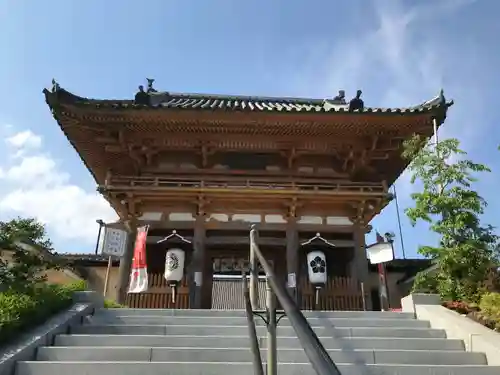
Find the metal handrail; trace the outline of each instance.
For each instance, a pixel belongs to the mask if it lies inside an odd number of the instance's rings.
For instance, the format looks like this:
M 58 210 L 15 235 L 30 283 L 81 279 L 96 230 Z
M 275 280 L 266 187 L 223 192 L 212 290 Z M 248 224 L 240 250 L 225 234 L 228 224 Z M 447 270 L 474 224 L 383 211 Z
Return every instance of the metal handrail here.
M 254 375 L 264 375 L 264 371 L 260 351 L 259 344 L 257 336 L 255 323 L 251 304 L 250 299 L 250 294 L 248 286 L 246 274 L 243 272 L 243 284 L 244 302 L 251 344 L 252 359 L 254 368 Z
M 258 260 L 261 264 L 267 276 L 267 286 L 274 295 L 269 298 L 271 302 L 276 297 L 280 303 L 303 348 L 306 355 L 315 371 L 319 375 L 341 375 L 340 371 L 332 360 L 305 317 L 295 302 L 275 275 L 273 270 L 264 257 L 261 252 L 256 241 L 257 232 L 254 225 L 250 232 L 250 248 L 251 270 L 255 269 L 255 261 Z M 251 271 L 249 298 L 252 302 L 254 310 L 256 306 L 256 286 L 255 273 Z M 274 304 L 270 303 L 272 311 L 268 311 L 268 314 L 275 314 L 276 310 Z M 268 341 L 268 352 L 276 347 L 271 348 Z M 268 375 L 276 375 L 268 372 Z M 277 332 L 274 329 L 274 336 Z

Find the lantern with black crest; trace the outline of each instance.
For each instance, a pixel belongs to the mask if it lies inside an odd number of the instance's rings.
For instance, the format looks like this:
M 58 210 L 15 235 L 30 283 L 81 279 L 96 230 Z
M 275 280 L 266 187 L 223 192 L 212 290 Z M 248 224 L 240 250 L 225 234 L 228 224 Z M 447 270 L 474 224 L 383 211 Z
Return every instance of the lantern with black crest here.
M 185 259 L 185 251 L 179 248 L 171 248 L 166 252 L 165 265 L 165 269 L 164 276 L 168 286 L 172 288 L 171 299 L 172 303 L 175 304 L 176 299 L 177 289 L 180 284 L 182 280 L 184 275 Z M 170 235 L 158 241 L 157 243 L 162 243 L 174 239 L 180 240 L 182 242 L 190 244 L 193 242 L 181 236 L 174 229 Z
M 327 284 L 327 265 L 325 253 L 319 249 L 324 247 L 324 245 L 335 247 L 334 244 L 321 237 L 320 233 L 316 233 L 316 235 L 310 239 L 302 243 L 300 247 L 304 247 L 307 253 L 306 257 L 307 261 L 308 277 L 309 281 L 315 289 L 315 305 L 318 305 L 319 301 L 319 292 Z

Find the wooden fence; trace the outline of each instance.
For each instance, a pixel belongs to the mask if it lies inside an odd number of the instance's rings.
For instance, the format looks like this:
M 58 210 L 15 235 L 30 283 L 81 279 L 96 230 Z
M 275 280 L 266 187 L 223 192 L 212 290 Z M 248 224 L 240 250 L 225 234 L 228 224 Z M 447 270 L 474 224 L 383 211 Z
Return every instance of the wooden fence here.
M 171 288 L 166 283 L 163 273 L 148 274 L 148 291 L 144 293 L 130 294 L 127 295 L 126 304 L 128 307 L 135 308 L 143 308 L 160 309 L 164 308 L 185 309 L 189 309 L 189 288 L 185 277 L 177 289 L 176 300 L 174 304 L 172 301 Z
M 334 277 L 329 279 L 327 285 L 319 291 L 319 304 L 315 305 L 315 289 L 311 286 L 306 278 L 299 284 L 300 306 L 302 310 L 324 310 L 328 311 L 337 310 L 363 310 L 363 298 L 358 280 L 345 277 Z M 189 289 L 185 277 L 177 290 L 176 301 L 174 305 L 171 300 L 171 288 L 168 287 L 162 274 L 149 274 L 149 288 L 147 292 L 136 294 L 127 294 L 126 305 L 133 308 L 162 308 L 189 309 Z M 212 302 L 212 307 L 221 308 L 242 308 L 242 291 L 239 287 L 242 279 L 231 281 L 213 279 Z M 262 280 L 261 284 L 260 293 L 265 293 L 265 288 Z
M 330 277 L 324 288 L 321 288 L 319 292 L 318 305 L 315 304 L 316 298 L 316 292 L 313 286 L 308 282 L 307 278 L 300 283 L 299 288 L 301 310 L 321 310 L 330 311 L 334 310 L 341 311 L 356 311 L 363 310 L 363 297 L 360 284 L 357 280 L 347 277 Z

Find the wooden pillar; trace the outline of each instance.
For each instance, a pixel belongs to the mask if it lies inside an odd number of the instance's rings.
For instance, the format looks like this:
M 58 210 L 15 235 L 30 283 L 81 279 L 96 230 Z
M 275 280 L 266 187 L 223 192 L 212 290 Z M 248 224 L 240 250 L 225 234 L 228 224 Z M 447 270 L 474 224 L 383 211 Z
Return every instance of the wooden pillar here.
M 367 258 L 366 253 L 365 230 L 365 226 L 361 221 L 356 221 L 353 225 L 353 235 L 354 243 L 353 256 L 351 264 L 350 274 L 352 278 L 357 279 L 359 282 L 364 284 L 365 295 L 368 291 L 369 271 L 369 267 Z M 371 310 L 371 306 L 369 293 L 366 297 L 367 310 Z
M 127 290 L 130 276 L 135 243 L 136 236 L 137 232 L 137 223 L 134 221 L 130 221 L 128 225 L 128 234 L 127 243 L 124 255 L 120 260 L 119 266 L 117 286 L 117 302 L 121 304 L 125 303 L 127 294 Z
M 298 303 L 298 284 L 297 286 L 298 278 L 299 266 L 298 262 L 299 258 L 299 240 L 297 226 L 295 217 L 289 217 L 287 222 L 286 231 L 286 252 L 287 274 L 287 284 L 288 290 L 292 298 Z
M 202 294 L 204 290 L 203 284 L 206 255 L 205 257 L 205 242 L 206 234 L 205 227 L 205 215 L 197 215 L 195 223 L 193 241 L 193 254 L 192 265 L 193 263 L 189 295 L 191 308 L 201 308 L 202 302 Z

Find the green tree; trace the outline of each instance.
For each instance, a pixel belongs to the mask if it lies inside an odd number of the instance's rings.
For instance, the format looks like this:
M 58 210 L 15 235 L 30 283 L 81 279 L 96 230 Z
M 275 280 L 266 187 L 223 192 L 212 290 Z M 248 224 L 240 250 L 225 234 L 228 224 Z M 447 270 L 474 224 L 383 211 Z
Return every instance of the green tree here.
M 26 291 L 31 289 L 39 283 L 45 280 L 45 271 L 50 268 L 57 267 L 50 260 L 43 256 L 41 249 L 52 251 L 52 244 L 50 240 L 47 236 L 45 227 L 35 219 L 31 218 L 18 218 L 6 222 L 0 221 L 0 250 L 9 251 L 11 256 L 7 258 L 0 258 L 0 284 L 5 289 L 9 289 Z M 30 249 L 20 246 L 19 241 L 33 246 Z
M 459 148 L 459 141 L 455 139 L 446 139 L 433 146 L 423 137 L 416 136 L 405 143 L 404 157 L 411 160 L 409 167 L 412 174 L 411 180 L 412 184 L 419 180 L 423 186 L 422 191 L 411 195 L 415 205 L 405 211 L 414 226 L 419 220 L 429 223 L 431 230 L 438 234 L 440 238 L 437 246 L 423 246 L 419 248 L 419 253 L 434 260 L 437 268 L 431 273 L 419 276 L 415 289 L 430 285 L 429 278 L 435 278 L 435 287 L 443 299 L 477 301 L 485 281 L 492 266 L 498 258 L 498 239 L 490 225 L 481 225 L 480 218 L 486 206 L 485 200 L 471 187 L 476 180 L 474 175 L 483 172 L 490 172 L 486 166 L 466 159 L 466 153 Z

